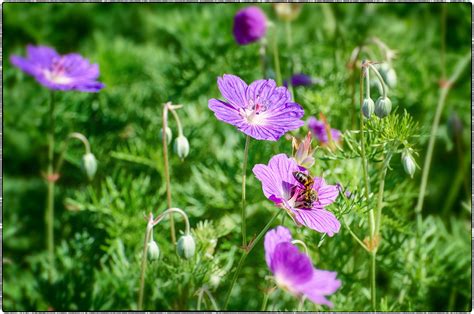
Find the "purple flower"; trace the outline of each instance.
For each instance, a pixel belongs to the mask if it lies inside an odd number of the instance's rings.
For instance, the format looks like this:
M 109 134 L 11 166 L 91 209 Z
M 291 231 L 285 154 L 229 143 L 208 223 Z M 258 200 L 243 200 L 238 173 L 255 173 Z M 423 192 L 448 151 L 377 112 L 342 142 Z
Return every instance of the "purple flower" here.
M 332 307 L 333 305 L 325 296 L 332 294 L 339 288 L 341 284 L 340 280 L 336 279 L 337 273 L 314 268 L 310 259 L 306 254 L 299 252 L 298 248 L 291 243 L 292 239 L 289 229 L 279 226 L 266 233 L 264 241 L 265 255 L 266 262 L 273 274 L 276 282 L 279 287 L 291 293 L 296 296 L 305 296 L 313 302 L 317 304 L 324 304 Z
M 267 20 L 265 14 L 259 7 L 251 6 L 238 11 L 234 18 L 233 32 L 236 42 L 241 45 L 246 45 L 254 42 L 259 40 L 266 34 L 267 26 Z
M 226 74 L 218 78 L 218 86 L 220 91 L 226 102 L 216 99 L 210 99 L 208 103 L 209 108 L 214 112 L 217 119 L 235 126 L 244 133 L 258 140 L 265 140 L 276 141 L 285 133 L 300 127 L 305 124 L 300 118 L 304 115 L 304 111 L 299 104 L 291 102 L 290 92 L 284 87 L 277 87 L 273 80 L 259 80 L 255 81 L 248 86 L 243 80 L 236 76 Z
M 317 199 L 311 204 L 311 208 L 306 208 L 308 207 L 303 200 L 303 194 L 304 190 L 301 185 L 293 176 L 293 172 L 300 171 L 307 174 L 307 170 L 297 165 L 296 160 L 289 158 L 284 154 L 279 154 L 272 157 L 267 165 L 260 164 L 254 165 L 253 172 L 257 179 L 261 181 L 264 194 L 267 198 L 279 206 L 283 207 L 298 225 L 304 225 L 309 228 L 332 236 L 340 230 L 340 223 L 332 212 L 327 211 L 324 207 L 334 202 L 338 195 L 339 191 L 336 185 L 327 185 L 322 178 L 315 177 L 312 188 L 317 194 Z
M 27 45 L 27 58 L 16 56 L 11 56 L 11 63 L 26 73 L 32 76 L 42 85 L 53 90 L 76 90 L 86 92 L 97 92 L 103 88 L 104 84 L 98 81 L 99 72 L 99 68 L 97 64 L 92 64 L 80 55 L 75 53 L 60 55 L 52 48 L 44 46 L 37 46 Z
M 315 117 L 311 116 L 308 120 L 308 126 L 310 129 L 312 133 L 320 142 L 324 144 L 328 142 L 329 140 L 327 132 L 325 123 L 322 121 L 317 120 Z M 339 130 L 335 129 L 331 129 L 331 134 L 332 140 L 336 142 L 340 141 L 341 137 L 341 133 Z
M 291 85 L 295 87 L 302 86 L 311 86 L 313 83 L 313 81 L 311 77 L 307 75 L 300 73 L 298 74 L 294 74 L 290 79 Z M 288 83 L 285 79 L 284 84 L 285 87 L 286 85 L 287 87 Z

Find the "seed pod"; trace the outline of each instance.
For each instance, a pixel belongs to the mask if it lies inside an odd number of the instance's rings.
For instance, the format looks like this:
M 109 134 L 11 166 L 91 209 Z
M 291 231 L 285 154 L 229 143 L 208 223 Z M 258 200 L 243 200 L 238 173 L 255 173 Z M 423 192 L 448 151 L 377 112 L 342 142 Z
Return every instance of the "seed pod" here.
M 412 179 L 416 169 L 416 165 L 414 160 L 413 157 L 409 151 L 410 150 L 405 150 L 402 154 L 402 163 L 405 171 Z
M 167 144 L 169 145 L 171 143 L 172 139 L 172 130 L 168 127 L 167 126 L 165 133 L 166 131 L 166 136 Z M 163 134 L 163 130 L 161 127 L 160 131 L 159 136 L 162 141 Z
M 149 261 L 154 261 L 158 259 L 160 254 L 160 252 L 159 248 L 157 244 L 154 240 L 152 240 L 146 245 L 148 246 L 147 251 L 147 256 Z
M 85 153 L 87 154 L 83 155 L 82 162 L 82 167 L 87 176 L 89 180 L 93 179 L 97 169 L 97 161 L 95 157 L 92 153 Z
M 374 112 L 374 106 L 375 108 L 374 101 L 370 98 L 365 98 L 362 105 L 362 110 L 363 114 L 366 118 L 370 118 Z
M 180 135 L 176 138 L 174 148 L 177 155 L 182 159 L 184 159 L 189 153 L 189 143 L 187 139 L 184 135 Z
M 184 235 L 178 240 L 177 247 L 177 252 L 180 257 L 185 259 L 189 259 L 194 256 L 195 250 L 195 242 L 192 236 L 190 235 Z
M 383 118 L 390 114 L 392 108 L 392 104 L 389 98 L 388 97 L 382 98 L 384 97 L 379 97 L 375 105 L 375 113 L 379 118 Z

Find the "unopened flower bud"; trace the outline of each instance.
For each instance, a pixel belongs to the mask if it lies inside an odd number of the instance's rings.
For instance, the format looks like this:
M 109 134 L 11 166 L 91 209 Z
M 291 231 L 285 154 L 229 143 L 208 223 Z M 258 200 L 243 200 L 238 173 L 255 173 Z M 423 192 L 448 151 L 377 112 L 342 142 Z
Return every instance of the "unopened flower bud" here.
M 154 261 L 158 259 L 160 254 L 160 252 L 159 248 L 157 244 L 154 240 L 151 240 L 147 245 L 147 256 L 149 261 Z
M 177 155 L 182 159 L 184 159 L 189 153 L 189 143 L 187 139 L 184 135 L 180 135 L 176 138 L 174 148 Z
M 166 132 L 165 130 L 166 136 L 167 144 L 170 144 L 172 140 L 172 130 L 168 127 L 166 127 Z M 161 127 L 160 131 L 159 136 L 162 141 L 163 134 L 163 130 Z
M 87 154 L 83 155 L 82 162 L 82 167 L 87 176 L 89 180 L 93 179 L 97 169 L 97 161 L 95 157 L 92 153 L 85 153 Z
M 413 157 L 409 151 L 410 150 L 405 150 L 402 154 L 402 163 L 405 171 L 412 179 L 416 169 L 416 165 L 414 160 Z
M 362 105 L 362 110 L 363 114 L 366 118 L 370 118 L 374 112 L 374 106 L 375 108 L 374 101 L 370 98 L 365 98 Z
M 275 3 L 277 4 L 273 4 L 273 6 L 278 17 L 280 19 L 288 22 L 293 20 L 297 18 L 301 11 L 301 8 L 302 4 L 296 3 Z
M 379 97 L 376 102 L 375 107 L 375 113 L 379 118 L 383 118 L 390 114 L 392 108 L 392 104 L 389 98 L 387 97 Z
M 188 234 L 183 236 L 178 240 L 177 247 L 177 252 L 180 257 L 185 259 L 189 259 L 194 256 L 195 250 L 195 242 L 192 236 Z

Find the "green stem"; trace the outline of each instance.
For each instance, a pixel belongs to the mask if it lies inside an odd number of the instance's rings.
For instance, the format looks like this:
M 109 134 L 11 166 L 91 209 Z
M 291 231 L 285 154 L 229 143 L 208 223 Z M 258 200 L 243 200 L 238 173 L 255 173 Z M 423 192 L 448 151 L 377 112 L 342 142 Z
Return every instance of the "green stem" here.
M 228 291 L 226 296 L 224 305 L 223 310 L 226 310 L 230 297 L 232 291 L 237 279 L 239 275 L 244 262 L 246 258 L 251 251 L 254 247 L 260 240 L 266 232 L 270 227 L 271 225 L 282 211 L 283 210 L 278 210 L 278 212 L 274 214 L 274 215 L 268 222 L 262 230 L 254 240 L 250 242 L 248 247 L 246 248 L 242 254 L 241 259 L 240 259 L 235 273 L 232 279 L 231 285 Z
M 51 91 L 49 113 L 49 125 L 50 127 L 48 135 L 48 158 L 47 181 L 47 189 L 46 212 L 45 218 L 47 234 L 46 234 L 49 265 L 48 279 L 51 283 L 54 270 L 54 192 L 56 179 L 54 177 L 54 150 L 55 140 L 54 136 L 55 130 L 55 97 L 54 92 Z
M 259 56 L 260 66 L 263 80 L 264 79 L 266 78 L 266 46 L 267 42 L 265 38 L 262 38 L 261 42 L 260 40 Z
M 292 22 L 288 21 L 285 24 L 286 33 L 287 47 L 289 56 L 288 65 L 288 75 L 289 73 L 288 80 L 288 88 L 290 92 L 293 102 L 295 98 L 294 89 L 291 80 L 291 76 L 293 75 L 294 59 L 293 61 L 292 46 L 293 46 L 292 35 L 291 23 Z
M 372 310 L 374 311 L 378 310 L 376 308 L 376 250 L 375 250 L 370 254 L 371 256 L 371 298 Z
M 250 140 L 250 136 L 247 135 L 246 138 L 244 152 L 243 166 L 242 183 L 242 202 L 241 217 L 242 223 L 241 221 L 242 227 L 241 226 L 242 235 L 242 244 L 244 248 L 247 244 L 246 235 L 246 177 L 248 158 L 248 153 Z
M 383 198 L 385 179 L 388 168 L 392 155 L 390 154 L 384 159 L 384 163 L 381 170 L 380 174 L 379 183 L 379 187 L 377 199 L 376 223 L 375 230 L 375 235 L 378 235 L 379 233 L 381 222 L 381 215 L 383 202 Z
M 172 208 L 171 201 L 172 203 L 171 194 L 171 189 L 169 169 L 168 151 L 168 147 L 166 131 L 168 122 L 168 107 L 170 103 L 165 103 L 163 110 L 163 117 L 162 136 L 162 140 L 164 160 L 164 171 L 166 183 L 167 207 L 168 208 Z M 174 246 L 176 242 L 175 229 L 173 216 L 170 214 L 170 226 L 171 240 Z
M 383 98 L 386 98 L 387 96 L 387 88 L 383 79 L 381 75 L 375 66 L 369 63 L 369 67 L 373 70 L 377 77 L 379 81 L 382 86 L 382 90 Z
M 360 239 L 351 229 L 347 223 L 344 218 L 342 220 L 344 224 L 344 225 L 351 235 L 358 243 L 359 244 L 368 252 L 369 252 L 368 248 L 366 246 Z
M 275 289 L 268 289 L 268 290 L 264 292 L 264 298 L 262 302 L 262 305 L 260 311 L 266 311 L 268 301 L 269 297 L 274 290 Z
M 445 82 L 441 89 L 435 115 L 431 129 L 427 151 L 424 162 L 420 187 L 417 204 L 415 210 L 417 218 L 417 231 L 418 239 L 421 235 L 422 223 L 422 211 L 427 185 L 430 167 L 433 153 L 436 136 L 438 130 L 441 114 L 445 105 L 446 99 L 451 85 L 455 83 L 465 68 L 470 63 L 471 57 L 470 51 L 464 58 L 459 61 L 453 73 L 446 83 Z
M 151 215 L 148 223 L 145 236 L 144 245 L 141 264 L 140 281 L 139 288 L 138 303 L 138 310 L 142 310 L 143 307 L 144 289 L 145 274 L 146 268 L 147 255 L 148 245 L 153 228 L 153 219 Z
M 370 241 L 373 245 L 374 241 L 375 223 L 373 208 L 370 208 L 369 199 L 369 184 L 368 167 L 365 152 L 364 120 L 362 110 L 360 110 L 360 122 L 361 144 L 361 151 L 364 177 L 365 189 L 365 194 L 367 205 L 369 209 L 368 211 L 370 231 Z M 375 311 L 376 297 L 376 288 L 375 273 L 376 263 L 375 254 L 371 254 L 371 278 L 370 282 L 371 294 L 371 301 L 373 309 Z M 363 97 L 363 85 L 364 71 L 365 71 L 368 79 L 368 68 L 363 65 L 362 68 L 360 80 L 360 99 L 361 107 L 362 109 Z M 367 95 L 370 96 L 370 87 L 369 82 L 367 79 Z
M 279 59 L 278 48 L 277 38 L 276 31 L 276 27 L 274 27 L 274 32 L 272 40 L 273 55 L 274 59 L 274 63 L 276 75 L 276 82 L 278 86 L 281 86 L 282 85 L 282 81 L 280 65 Z
M 64 161 L 64 157 L 69 145 L 69 141 L 72 139 L 76 139 L 80 140 L 83 144 L 84 145 L 85 153 L 87 154 L 91 153 L 90 143 L 88 141 L 86 137 L 82 134 L 77 132 L 72 132 L 74 133 L 69 134 L 67 138 L 63 143 L 60 154 L 56 162 L 56 166 L 54 168 L 55 173 L 59 173 L 62 167 Z

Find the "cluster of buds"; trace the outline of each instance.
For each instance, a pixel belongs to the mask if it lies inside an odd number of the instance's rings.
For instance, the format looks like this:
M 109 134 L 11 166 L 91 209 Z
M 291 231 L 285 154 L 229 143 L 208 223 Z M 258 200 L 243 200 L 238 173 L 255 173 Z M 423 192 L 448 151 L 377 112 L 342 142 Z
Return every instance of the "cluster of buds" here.
M 168 126 L 168 112 L 171 112 L 176 122 L 178 130 L 178 135 L 175 140 L 174 145 L 174 150 L 175 152 L 181 160 L 188 156 L 190 148 L 189 141 L 184 135 L 180 119 L 176 111 L 177 109 L 182 108 L 182 105 L 173 105 L 170 101 L 164 105 L 163 114 L 163 127 L 160 131 L 160 136 L 163 142 L 163 145 L 169 145 L 172 140 L 172 130 Z
M 392 109 L 392 104 L 391 100 L 387 97 L 387 87 L 383 77 L 375 66 L 373 62 L 368 61 L 364 60 L 362 63 L 363 74 L 366 79 L 366 94 L 364 99 L 362 105 L 361 109 L 364 116 L 369 120 L 374 112 L 376 116 L 380 118 L 383 118 L 389 115 Z M 375 73 L 378 80 L 382 87 L 382 96 L 379 97 L 375 103 L 370 96 L 370 86 L 369 69 Z
M 185 231 L 183 235 L 178 241 L 177 246 L 177 255 L 184 259 L 189 259 L 194 256 L 196 247 L 194 239 L 190 232 L 190 227 L 189 220 L 185 212 L 178 208 L 169 208 L 161 214 L 156 218 L 154 219 L 151 213 L 146 218 L 148 221 L 146 235 L 147 243 L 144 249 L 146 255 L 149 261 L 154 261 L 158 259 L 160 255 L 160 250 L 158 245 L 153 239 L 153 228 L 162 221 L 162 220 L 166 215 L 170 215 L 174 213 L 180 214 L 183 218 L 185 222 Z

